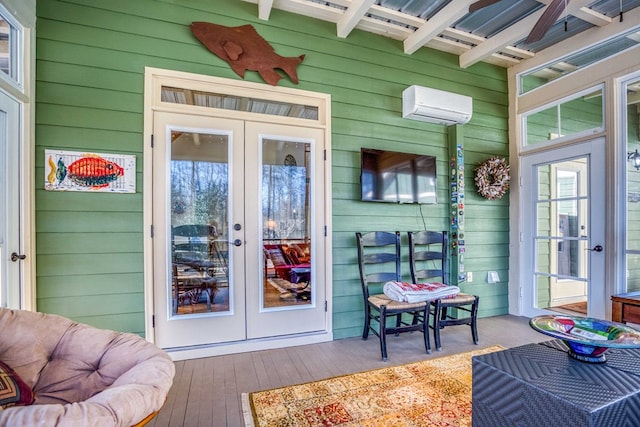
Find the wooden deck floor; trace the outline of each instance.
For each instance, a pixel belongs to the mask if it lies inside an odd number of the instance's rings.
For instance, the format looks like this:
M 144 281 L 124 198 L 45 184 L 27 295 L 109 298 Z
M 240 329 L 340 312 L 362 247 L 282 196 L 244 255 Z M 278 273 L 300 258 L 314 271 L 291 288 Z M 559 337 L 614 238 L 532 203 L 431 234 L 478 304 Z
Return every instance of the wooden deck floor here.
M 545 340 L 549 338 L 534 331 L 529 327 L 527 318 L 506 315 L 479 319 L 479 346 L 472 344 L 469 326 L 454 326 L 445 328 L 441 333 L 443 350 L 425 354 L 422 333 L 402 334 L 398 337 L 388 337 L 389 361 L 381 362 L 378 338 L 371 335 L 367 341 L 357 338 L 342 339 L 326 343 L 280 349 L 220 356 L 176 362 L 176 375 L 166 403 L 156 418 L 147 425 L 154 426 L 240 427 L 244 425 L 240 400 L 241 393 L 256 391 L 323 379 L 328 377 L 401 364 L 429 358 L 434 358 L 494 345 L 512 347 Z

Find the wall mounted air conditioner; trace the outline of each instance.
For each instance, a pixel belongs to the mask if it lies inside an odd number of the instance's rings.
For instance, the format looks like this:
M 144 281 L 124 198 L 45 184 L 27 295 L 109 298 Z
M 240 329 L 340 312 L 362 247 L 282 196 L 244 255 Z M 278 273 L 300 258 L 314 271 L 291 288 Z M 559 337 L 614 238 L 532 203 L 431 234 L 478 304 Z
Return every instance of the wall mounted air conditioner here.
M 403 91 L 403 105 L 402 116 L 406 118 L 423 121 L 448 125 L 459 124 L 463 124 L 469 122 L 472 116 L 472 98 L 470 97 L 444 91 L 413 85 Z

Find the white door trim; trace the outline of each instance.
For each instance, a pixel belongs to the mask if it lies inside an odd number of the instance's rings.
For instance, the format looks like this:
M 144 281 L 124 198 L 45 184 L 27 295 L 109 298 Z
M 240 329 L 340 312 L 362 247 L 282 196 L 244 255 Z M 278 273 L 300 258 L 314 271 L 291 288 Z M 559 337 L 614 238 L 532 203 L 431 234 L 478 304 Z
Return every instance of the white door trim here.
M 540 164 L 552 163 L 558 160 L 574 158 L 587 155 L 605 164 L 606 143 L 604 138 L 598 138 L 593 140 L 579 143 L 522 157 L 521 162 L 521 173 L 522 181 L 520 190 L 522 218 L 521 225 L 519 268 L 520 273 L 518 290 L 520 314 L 529 317 L 541 314 L 549 314 L 546 310 L 535 309 L 535 296 L 534 287 L 532 283 L 535 259 L 535 251 L 534 246 L 531 242 L 536 229 L 534 222 L 535 217 L 530 207 L 536 193 L 535 180 L 532 173 L 533 166 Z M 588 172 L 589 176 L 589 193 L 590 201 L 595 188 L 600 187 L 596 190 L 602 198 L 602 202 L 598 203 L 591 202 L 591 209 L 589 213 L 589 222 L 587 227 L 589 239 L 588 244 L 590 248 L 596 245 L 601 245 L 606 249 L 602 252 L 596 254 L 592 252 L 589 267 L 589 283 L 588 287 L 589 303 L 589 316 L 603 319 L 606 318 L 607 305 L 606 296 L 610 291 L 605 284 L 605 255 L 607 251 L 605 235 L 605 167 L 595 167 L 591 161 Z
M 234 118 L 252 121 L 286 124 L 300 124 L 307 127 L 318 127 L 324 130 L 325 163 L 324 184 L 324 200 L 323 223 L 326 231 L 323 257 L 325 270 L 327 311 L 326 316 L 326 326 L 325 331 L 273 338 L 258 339 L 247 342 L 217 344 L 178 350 L 170 355 L 176 360 L 190 358 L 307 344 L 332 340 L 332 267 L 331 220 L 332 216 L 331 195 L 331 124 L 330 95 L 296 89 L 268 86 L 268 85 L 147 67 L 145 71 L 144 144 L 143 154 L 144 162 L 144 187 L 143 191 L 144 245 L 145 333 L 147 340 L 154 342 L 154 313 L 153 294 L 154 290 L 153 245 L 151 233 L 153 222 L 153 188 L 152 184 L 153 168 L 152 140 L 153 130 L 153 113 L 160 111 L 206 115 L 214 114 L 210 108 L 162 102 L 160 94 L 163 85 L 198 90 L 211 91 L 314 106 L 318 108 L 318 120 L 307 120 L 238 111 L 215 109 L 215 116 L 223 118 Z

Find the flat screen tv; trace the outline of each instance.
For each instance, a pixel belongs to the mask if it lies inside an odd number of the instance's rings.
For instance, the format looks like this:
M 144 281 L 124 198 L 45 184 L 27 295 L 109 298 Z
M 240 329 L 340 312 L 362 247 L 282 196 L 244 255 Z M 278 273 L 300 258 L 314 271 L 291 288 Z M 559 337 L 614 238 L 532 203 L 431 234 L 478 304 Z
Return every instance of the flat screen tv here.
M 361 148 L 361 200 L 377 202 L 433 204 L 437 203 L 436 196 L 436 184 L 437 180 L 436 167 L 436 158 L 432 156 L 373 149 Z

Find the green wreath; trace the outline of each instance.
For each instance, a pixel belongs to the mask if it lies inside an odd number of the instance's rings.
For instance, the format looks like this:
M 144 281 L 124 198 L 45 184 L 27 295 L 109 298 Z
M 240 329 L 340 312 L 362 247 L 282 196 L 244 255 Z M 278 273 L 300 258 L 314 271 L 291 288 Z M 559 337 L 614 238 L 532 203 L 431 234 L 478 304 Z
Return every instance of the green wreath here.
M 494 200 L 499 199 L 508 191 L 510 182 L 510 174 L 509 176 L 510 167 L 504 158 L 493 157 L 485 161 L 475 168 L 475 183 L 478 194 L 489 200 Z

